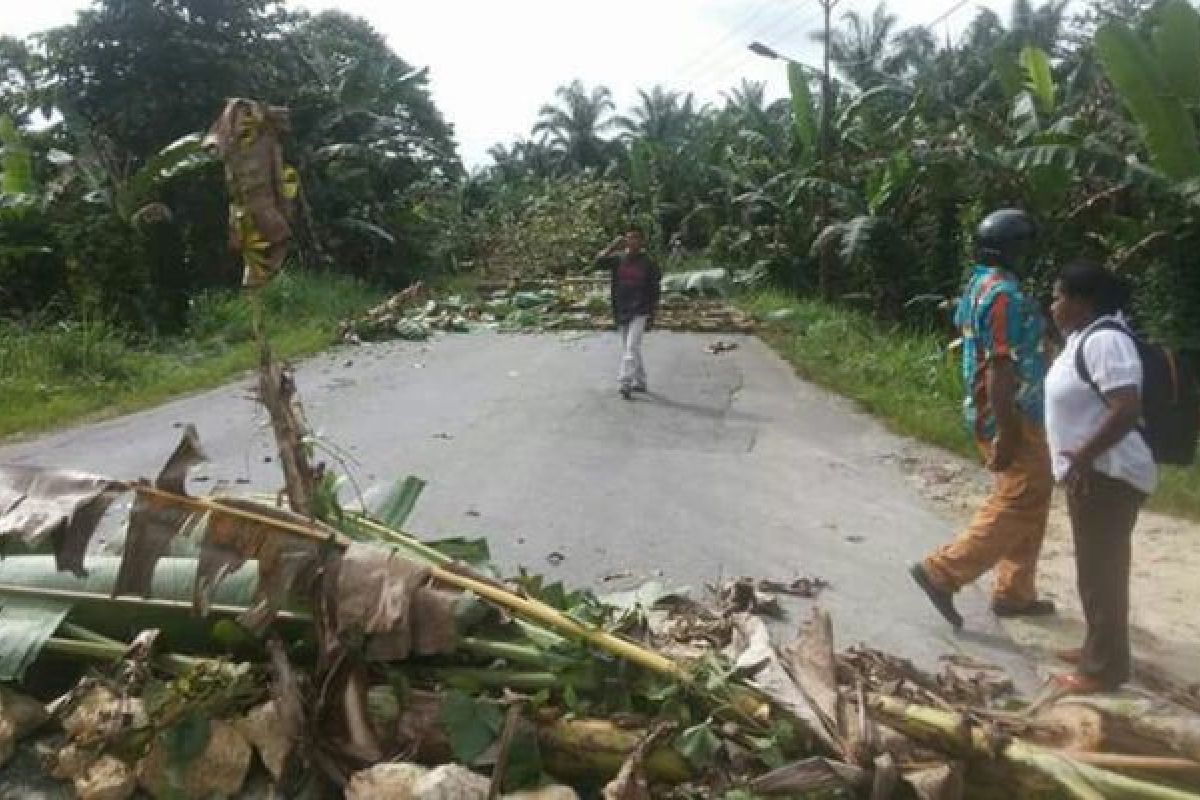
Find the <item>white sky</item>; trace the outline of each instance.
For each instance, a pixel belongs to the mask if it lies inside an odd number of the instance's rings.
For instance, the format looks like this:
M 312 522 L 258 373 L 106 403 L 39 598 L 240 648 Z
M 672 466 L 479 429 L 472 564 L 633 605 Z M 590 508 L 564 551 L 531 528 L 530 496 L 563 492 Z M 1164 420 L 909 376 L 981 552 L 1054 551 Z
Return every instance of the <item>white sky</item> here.
M 410 64 L 429 67 L 434 101 L 455 126 L 461 154 L 469 167 L 485 162 L 487 147 L 528 133 L 542 104 L 552 99 L 555 88 L 578 77 L 588 85 L 609 85 L 622 112 L 635 100 L 637 88 L 661 85 L 695 93 L 701 100 L 719 100 L 720 92 L 746 79 L 766 81 L 772 97 L 786 93 L 783 64 L 758 57 L 746 50 L 751 41 L 760 40 L 786 55 L 818 66 L 819 48 L 809 37 L 820 24 L 820 8 L 816 0 L 514 0 L 416 0 L 293 0 L 293 4 L 315 11 L 332 7 L 367 18 L 387 38 L 394 50 Z M 985 0 L 961 3 L 956 0 L 890 0 L 888 9 L 900 16 L 902 26 L 928 24 L 954 10 L 935 30 L 941 37 L 959 32 L 981 7 L 990 7 L 1006 19 L 1010 0 Z M 75 11 L 88 6 L 87 0 L 0 0 L 0 32 L 19 36 L 73 21 Z M 876 0 L 842 0 L 834 15 L 851 8 L 869 16 Z

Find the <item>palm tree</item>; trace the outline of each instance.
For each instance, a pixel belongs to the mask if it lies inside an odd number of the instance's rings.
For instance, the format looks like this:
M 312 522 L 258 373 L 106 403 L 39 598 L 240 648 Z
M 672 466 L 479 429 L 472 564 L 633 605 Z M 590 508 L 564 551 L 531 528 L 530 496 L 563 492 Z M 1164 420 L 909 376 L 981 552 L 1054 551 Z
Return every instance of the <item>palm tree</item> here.
M 1049 53 L 1054 53 L 1058 48 L 1066 22 L 1066 10 L 1069 0 L 1050 0 L 1039 7 L 1034 7 L 1030 0 L 1014 0 L 1010 17 L 1010 37 L 1021 47 L 1029 45 L 1039 47 Z
M 879 83 L 893 31 L 900 20 L 896 15 L 888 12 L 886 3 L 880 2 L 869 19 L 853 9 L 842 14 L 842 21 L 845 27 L 832 33 L 830 44 L 830 57 L 845 76 L 859 88 L 868 88 Z
M 726 101 L 726 110 L 735 112 L 743 116 L 759 116 L 765 114 L 765 83 L 743 79 L 740 85 L 722 94 Z
M 606 86 L 595 87 L 589 92 L 581 81 L 577 79 L 569 85 L 560 87 L 555 92 L 560 104 L 546 104 L 539 111 L 539 120 L 533 128 L 533 134 L 546 134 L 550 145 L 557 150 L 564 165 L 576 169 L 605 167 L 609 160 L 612 144 L 600 135 L 613 128 L 617 121 L 610 117 L 615 108 L 611 92 Z
M 681 140 L 687 133 L 695 117 L 694 98 L 691 93 L 682 96 L 679 92 L 665 89 L 657 84 L 650 92 L 638 89 L 639 104 L 632 109 L 631 116 L 619 116 L 615 122 L 626 131 L 626 137 L 637 137 L 661 143 L 669 143 Z
M 910 76 L 927 68 L 937 56 L 938 47 L 935 35 L 926 27 L 919 26 L 906 29 L 895 35 L 890 42 L 890 52 L 881 63 L 882 71 L 890 76 L 901 77 Z
M 555 167 L 554 154 L 544 137 L 540 140 L 519 139 L 507 146 L 501 143 L 492 146 L 486 152 L 494 161 L 492 171 L 504 181 L 516 180 L 528 177 L 544 178 L 552 175 Z

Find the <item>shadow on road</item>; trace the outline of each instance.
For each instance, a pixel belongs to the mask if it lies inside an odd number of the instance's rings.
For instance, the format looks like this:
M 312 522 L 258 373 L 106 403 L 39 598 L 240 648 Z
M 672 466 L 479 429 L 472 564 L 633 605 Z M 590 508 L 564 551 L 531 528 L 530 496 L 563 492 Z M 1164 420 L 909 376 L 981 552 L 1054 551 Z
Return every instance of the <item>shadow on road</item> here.
M 678 411 L 714 420 L 726 420 L 736 422 L 765 423 L 771 421 L 761 415 L 732 410 L 728 404 L 721 406 L 714 406 L 677 400 L 663 394 L 651 391 L 641 396 L 641 402 L 646 402 L 661 406 Z M 640 399 L 635 395 L 634 400 Z

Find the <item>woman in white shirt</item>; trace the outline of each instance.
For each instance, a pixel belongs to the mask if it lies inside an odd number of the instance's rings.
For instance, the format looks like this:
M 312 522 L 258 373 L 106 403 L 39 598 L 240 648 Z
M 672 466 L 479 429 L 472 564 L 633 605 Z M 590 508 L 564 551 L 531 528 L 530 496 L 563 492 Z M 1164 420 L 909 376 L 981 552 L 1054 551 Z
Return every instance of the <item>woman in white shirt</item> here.
M 1151 452 L 1140 430 L 1142 366 L 1135 343 L 1121 313 L 1130 296 L 1123 283 L 1103 266 L 1089 262 L 1074 262 L 1062 270 L 1055 285 L 1052 315 L 1066 342 L 1045 380 L 1046 423 L 1055 477 L 1065 485 L 1076 553 L 1078 587 L 1088 628 L 1083 647 L 1058 654 L 1077 669 L 1056 679 L 1060 688 L 1075 694 L 1112 690 L 1129 680 L 1131 662 L 1128 628 L 1131 535 L 1141 506 L 1156 484 L 1157 472 Z

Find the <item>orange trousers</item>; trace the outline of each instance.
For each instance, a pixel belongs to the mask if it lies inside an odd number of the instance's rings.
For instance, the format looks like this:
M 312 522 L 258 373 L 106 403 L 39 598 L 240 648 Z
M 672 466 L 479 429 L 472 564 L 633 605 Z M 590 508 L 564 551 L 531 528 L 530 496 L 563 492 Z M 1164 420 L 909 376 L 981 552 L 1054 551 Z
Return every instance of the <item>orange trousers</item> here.
M 955 593 L 995 566 L 997 572 L 992 599 L 1022 606 L 1037 599 L 1035 580 L 1037 563 L 1045 534 L 1053 487 L 1050 458 L 1044 429 L 1030 422 L 1024 422 L 1021 439 L 1012 464 L 1007 470 L 995 474 L 994 488 L 963 533 L 924 560 L 923 565 L 932 582 L 941 589 Z M 978 446 L 986 459 L 990 457 L 991 442 L 980 442 Z

